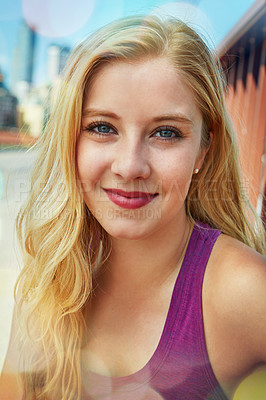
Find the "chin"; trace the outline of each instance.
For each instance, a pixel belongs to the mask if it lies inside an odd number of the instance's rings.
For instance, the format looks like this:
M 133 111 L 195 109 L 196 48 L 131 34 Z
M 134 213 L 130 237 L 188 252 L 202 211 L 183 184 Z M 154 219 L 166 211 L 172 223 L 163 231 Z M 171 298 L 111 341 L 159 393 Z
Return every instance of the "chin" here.
M 149 233 L 138 229 L 132 229 L 128 228 L 122 229 L 106 229 L 107 232 L 112 238 L 124 240 L 139 240 L 144 239 L 144 238 L 149 236 Z
M 135 221 L 115 221 L 111 224 L 102 225 L 108 234 L 112 237 L 117 239 L 132 240 L 139 240 L 144 239 L 152 235 L 155 229 L 155 226 L 147 226 L 147 223 L 143 223 L 142 221 Z

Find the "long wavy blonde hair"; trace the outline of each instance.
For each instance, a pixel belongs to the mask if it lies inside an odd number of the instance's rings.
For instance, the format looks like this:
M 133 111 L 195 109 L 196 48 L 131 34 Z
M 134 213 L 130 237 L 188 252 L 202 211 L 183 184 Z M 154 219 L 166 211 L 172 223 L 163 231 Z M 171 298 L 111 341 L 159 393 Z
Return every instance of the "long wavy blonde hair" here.
M 40 154 L 33 172 L 31 193 L 17 220 L 17 230 L 24 256 L 24 267 L 17 281 L 16 294 L 22 337 L 22 373 L 25 384 L 25 398 L 75 400 L 81 396 L 81 376 L 80 357 L 86 330 L 84 311 L 92 290 L 92 270 L 109 256 L 110 246 L 107 234 L 85 206 L 78 180 L 75 158 L 77 140 L 80 130 L 84 93 L 91 80 L 104 64 L 116 60 L 138 60 L 149 57 L 168 57 L 193 91 L 203 117 L 202 146 L 210 148 L 199 174 L 193 177 L 186 201 L 186 210 L 191 219 L 203 221 L 263 253 L 264 242 L 262 224 L 241 189 L 241 180 L 235 136 L 225 107 L 223 95 L 224 87 L 220 67 L 201 37 L 183 22 L 175 18 L 161 19 L 155 16 L 142 17 L 130 17 L 116 21 L 99 30 L 75 49 L 63 74 L 57 100 L 39 144 Z M 213 132 L 213 140 L 210 146 L 210 132 Z

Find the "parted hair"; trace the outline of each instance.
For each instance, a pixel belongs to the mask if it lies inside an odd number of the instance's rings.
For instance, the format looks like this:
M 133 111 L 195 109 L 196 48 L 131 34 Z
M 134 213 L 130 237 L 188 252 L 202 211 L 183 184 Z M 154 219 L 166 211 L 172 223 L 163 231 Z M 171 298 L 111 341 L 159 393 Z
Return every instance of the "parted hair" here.
M 209 149 L 199 174 L 193 176 L 185 203 L 187 215 L 193 220 L 204 222 L 239 240 L 262 253 L 265 242 L 262 224 L 242 190 L 236 139 L 224 102 L 224 82 L 218 60 L 198 34 L 181 20 L 171 17 L 167 19 L 149 15 L 129 17 L 113 22 L 97 31 L 85 40 L 74 50 L 62 75 L 58 94 L 45 129 L 38 143 L 39 155 L 33 170 L 31 192 L 17 219 L 17 230 L 23 253 L 23 268 L 16 284 L 16 297 L 21 339 L 21 372 L 25 385 L 25 399 L 47 399 L 78 400 L 81 395 L 81 352 L 86 337 L 85 310 L 92 291 L 92 271 L 108 258 L 110 245 L 107 234 L 86 207 L 78 177 L 76 163 L 76 144 L 80 132 L 84 94 L 94 76 L 101 73 L 101 67 L 109 62 L 124 61 L 134 62 L 153 57 L 164 57 L 171 61 L 193 92 L 203 118 L 201 146 Z

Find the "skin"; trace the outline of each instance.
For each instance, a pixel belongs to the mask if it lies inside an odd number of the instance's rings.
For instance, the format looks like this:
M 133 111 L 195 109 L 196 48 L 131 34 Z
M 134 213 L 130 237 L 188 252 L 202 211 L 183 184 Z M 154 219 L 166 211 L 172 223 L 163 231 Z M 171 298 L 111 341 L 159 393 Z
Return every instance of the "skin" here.
M 201 147 L 202 116 L 195 102 L 193 93 L 186 85 L 168 60 L 155 58 L 134 63 L 118 62 L 103 67 L 96 75 L 85 96 L 81 131 L 77 146 L 77 166 L 84 193 L 84 199 L 91 211 L 109 234 L 112 242 L 112 252 L 103 269 L 94 276 L 94 295 L 88 307 L 87 321 L 89 329 L 86 347 L 82 355 L 83 367 L 103 375 L 120 376 L 132 374 L 142 368 L 152 356 L 160 339 L 169 307 L 170 300 L 184 250 L 192 227 L 186 216 L 184 202 L 195 168 L 200 169 L 207 151 Z M 203 288 L 203 315 L 207 349 L 214 373 L 228 397 L 232 400 L 235 389 L 244 377 L 266 360 L 266 293 L 266 271 L 264 258 L 243 244 L 225 235 L 221 235 L 214 246 L 206 270 Z M 21 386 L 16 379 L 18 372 L 15 336 L 16 327 L 14 321 L 11 340 L 0 384 L 0 397 L 9 390 L 9 400 L 22 398 Z M 144 191 L 157 194 L 150 203 L 138 210 L 122 209 L 110 201 L 104 189 L 112 187 L 130 191 Z M 167 140 L 170 129 L 182 136 L 177 139 Z M 102 125 L 95 128 L 96 121 Z M 106 130 L 106 124 L 113 128 Z
M 112 64 L 101 69 L 100 79 L 95 78 L 90 88 L 84 103 L 82 129 L 77 146 L 77 163 L 79 176 L 83 184 L 85 202 L 93 214 L 112 237 L 133 240 L 145 239 L 154 235 L 163 230 L 175 229 L 177 222 L 185 221 L 184 201 L 187 193 L 194 169 L 201 166 L 205 153 L 200 147 L 202 119 L 201 114 L 193 99 L 193 93 L 184 85 L 174 69 L 167 60 L 156 59 L 136 64 L 122 63 Z M 158 194 L 154 200 L 140 211 L 124 210 L 110 202 L 103 189 L 116 188 L 128 191 L 141 191 Z M 159 128 L 163 130 L 165 126 L 170 126 L 168 135 L 173 137 L 161 137 L 163 133 L 154 131 Z M 98 133 L 99 129 L 107 128 L 111 127 L 108 133 Z M 95 122 L 102 123 L 102 126 L 92 128 Z M 161 77 L 161 70 L 166 70 L 167 74 Z M 166 114 L 178 117 L 176 121 Z M 157 118 L 163 118 L 158 123 Z

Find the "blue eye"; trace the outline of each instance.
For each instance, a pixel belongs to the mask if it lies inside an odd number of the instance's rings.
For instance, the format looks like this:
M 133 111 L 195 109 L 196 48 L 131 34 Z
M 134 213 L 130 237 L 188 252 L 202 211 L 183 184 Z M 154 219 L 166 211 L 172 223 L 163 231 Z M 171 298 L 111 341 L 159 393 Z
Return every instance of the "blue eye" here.
M 179 139 L 183 137 L 183 136 L 180 131 L 175 128 L 171 127 L 160 127 L 156 129 L 154 134 L 151 136 L 156 137 L 167 140 Z
M 163 138 L 173 138 L 171 137 L 175 136 L 174 132 L 169 130 L 160 130 L 162 131 L 158 131 L 155 136 L 159 136 Z
M 96 134 L 104 136 L 115 132 L 114 128 L 110 125 L 106 123 L 100 122 L 93 122 L 95 123 L 91 123 L 87 128 L 86 126 L 85 130 L 91 133 Z
M 99 125 L 93 129 L 97 129 L 99 133 L 108 133 L 112 130 L 111 129 L 109 126 L 105 125 Z

